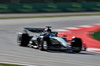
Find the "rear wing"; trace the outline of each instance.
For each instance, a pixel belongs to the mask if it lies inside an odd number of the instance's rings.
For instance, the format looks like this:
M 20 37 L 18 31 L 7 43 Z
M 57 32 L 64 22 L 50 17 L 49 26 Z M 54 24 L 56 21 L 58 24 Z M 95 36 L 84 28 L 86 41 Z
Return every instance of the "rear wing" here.
M 23 28 L 26 30 L 31 31 L 29 32 L 39 33 L 43 32 L 45 28 Z

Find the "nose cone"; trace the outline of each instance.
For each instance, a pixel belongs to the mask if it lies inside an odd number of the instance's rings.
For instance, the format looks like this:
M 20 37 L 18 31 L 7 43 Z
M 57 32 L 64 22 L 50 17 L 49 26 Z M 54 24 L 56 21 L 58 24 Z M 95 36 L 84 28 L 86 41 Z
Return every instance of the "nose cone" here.
M 67 44 L 67 43 L 63 38 L 57 37 L 56 38 L 65 48 L 70 49 L 69 44 Z

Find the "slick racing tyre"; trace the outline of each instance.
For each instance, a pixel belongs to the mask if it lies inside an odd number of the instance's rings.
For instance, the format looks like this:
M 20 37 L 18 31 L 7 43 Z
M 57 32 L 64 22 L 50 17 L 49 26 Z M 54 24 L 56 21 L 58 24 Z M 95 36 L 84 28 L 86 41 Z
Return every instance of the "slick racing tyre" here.
M 20 35 L 18 33 L 18 39 L 17 40 L 19 44 L 19 46 L 23 46 L 26 47 L 29 43 L 29 35 L 26 33 L 24 33 Z
M 80 51 L 73 50 L 73 53 L 80 53 Z
M 81 51 L 81 47 L 72 47 L 72 52 L 75 53 L 79 53 Z
M 43 51 L 47 51 L 48 50 L 48 46 L 47 41 L 41 41 L 39 47 L 40 50 Z
M 82 40 L 79 38 L 74 38 L 73 40 L 72 38 L 71 44 L 72 52 L 77 53 L 79 53 L 82 49 Z

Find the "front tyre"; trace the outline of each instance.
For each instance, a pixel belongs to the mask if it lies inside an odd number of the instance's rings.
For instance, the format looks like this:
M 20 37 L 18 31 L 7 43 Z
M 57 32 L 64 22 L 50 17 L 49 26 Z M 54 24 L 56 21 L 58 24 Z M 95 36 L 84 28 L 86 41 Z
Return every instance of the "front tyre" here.
M 80 51 L 73 50 L 73 53 L 80 53 Z
M 74 38 L 73 38 L 71 42 L 71 44 L 72 52 L 77 53 L 79 53 L 82 49 L 82 42 L 81 38 L 76 38 L 78 37 Z
M 73 53 L 77 53 L 81 52 L 81 47 L 72 47 L 72 51 Z

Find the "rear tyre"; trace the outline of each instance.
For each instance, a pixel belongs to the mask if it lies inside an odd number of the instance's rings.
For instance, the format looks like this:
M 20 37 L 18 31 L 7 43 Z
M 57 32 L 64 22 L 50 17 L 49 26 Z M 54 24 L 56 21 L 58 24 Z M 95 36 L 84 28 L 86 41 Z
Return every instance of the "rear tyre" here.
M 48 46 L 47 41 L 41 41 L 39 47 L 40 50 L 43 51 L 47 51 L 48 50 Z
M 48 50 L 48 46 L 47 41 L 44 41 L 43 43 L 43 47 L 46 52 Z
M 24 47 L 28 46 L 29 42 L 29 35 L 26 33 L 21 33 L 23 34 L 18 34 L 18 38 L 17 41 L 19 44 L 19 46 L 24 46 Z

